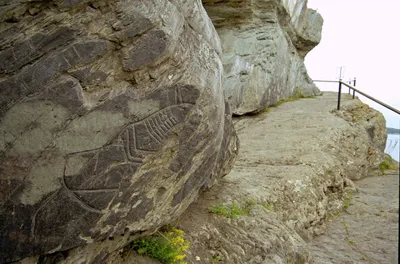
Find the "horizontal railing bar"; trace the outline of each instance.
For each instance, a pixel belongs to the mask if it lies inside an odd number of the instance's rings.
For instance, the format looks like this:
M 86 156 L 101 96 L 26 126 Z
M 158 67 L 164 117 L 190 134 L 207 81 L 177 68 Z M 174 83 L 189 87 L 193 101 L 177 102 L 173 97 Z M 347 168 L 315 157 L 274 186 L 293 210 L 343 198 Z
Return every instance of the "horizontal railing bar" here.
M 342 81 L 340 81 L 341 83 L 351 89 L 352 89 L 358 93 L 364 96 L 389 109 L 398 114 L 400 114 L 400 110 L 397 109 L 388 105 L 377 99 L 357 89 L 353 86 Z
M 325 80 L 313 80 L 313 82 L 321 82 L 334 83 L 338 83 L 339 81 Z

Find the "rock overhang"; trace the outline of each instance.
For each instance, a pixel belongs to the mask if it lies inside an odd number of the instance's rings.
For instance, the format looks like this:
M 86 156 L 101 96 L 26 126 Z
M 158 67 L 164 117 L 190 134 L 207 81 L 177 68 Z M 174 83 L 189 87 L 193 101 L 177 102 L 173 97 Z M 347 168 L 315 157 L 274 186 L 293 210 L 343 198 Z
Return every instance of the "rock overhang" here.
M 321 34 L 323 19 L 316 11 L 307 8 L 307 1 L 302 0 L 296 1 L 263 1 L 259 0 L 237 1 L 226 1 L 204 0 L 203 3 L 221 38 L 224 69 L 224 87 L 226 95 L 234 114 L 241 115 L 248 113 L 256 113 L 261 111 L 266 107 L 282 99 L 287 99 L 297 87 L 306 95 L 314 95 L 319 93 L 318 89 L 312 82 L 308 75 L 304 65 L 304 58 L 308 52 L 318 44 L 321 38 Z

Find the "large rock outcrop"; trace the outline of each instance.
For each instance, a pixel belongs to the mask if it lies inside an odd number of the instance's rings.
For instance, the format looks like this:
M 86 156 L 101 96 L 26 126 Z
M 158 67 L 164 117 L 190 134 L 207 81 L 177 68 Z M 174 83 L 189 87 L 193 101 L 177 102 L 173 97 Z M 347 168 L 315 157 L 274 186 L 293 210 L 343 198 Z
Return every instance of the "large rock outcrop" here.
M 221 82 L 222 73 L 221 50 L 219 38 L 200 1 L 136 0 L 103 1 L 83 0 L 23 1 L 19 0 L 7 0 L 0 3 L 0 240 L 0 263 L 12 261 L 32 255 L 52 253 L 111 237 L 129 234 L 121 244 L 133 239 L 136 234 L 148 230 L 153 230 L 179 216 L 198 195 L 199 189 L 208 187 L 219 177 L 229 171 L 237 151 L 237 143 L 231 120 L 230 106 L 225 103 Z
M 192 244 L 187 253 L 187 262 L 204 264 L 217 263 L 241 264 L 246 263 L 274 264 L 291 263 L 314 263 L 312 254 L 306 244 L 313 236 L 322 234 L 331 218 L 350 204 L 348 193 L 356 190 L 352 179 L 367 177 L 382 159 L 386 134 L 385 121 L 383 115 L 350 96 L 343 95 L 341 111 L 337 111 L 337 93 L 325 92 L 323 95 L 286 103 L 255 116 L 245 116 L 234 120 L 241 145 L 237 160 L 231 172 L 199 197 L 174 224 L 185 231 L 184 239 Z M 126 247 L 120 255 L 118 251 L 110 252 L 104 249 L 120 240 L 114 237 L 114 240 L 91 244 L 71 250 L 68 254 L 47 256 L 47 263 L 54 263 L 57 258 L 60 264 L 106 263 L 111 264 L 146 263 L 160 263 L 135 254 L 130 247 Z M 343 244 L 349 242 L 335 238 Z
M 225 1 L 209 0 L 203 0 L 204 5 L 215 25 L 220 36 L 222 45 L 224 72 L 224 88 L 233 112 L 238 115 L 258 112 L 280 100 L 285 99 L 292 95 L 296 88 L 301 90 L 305 95 L 315 95 L 320 92 L 308 76 L 304 63 L 304 56 L 320 42 L 323 18 L 315 11 L 307 8 L 307 0 L 274 0 L 270 1 L 260 0 Z
M 288 263 L 315 263 L 306 243 L 315 235 L 319 235 L 323 233 L 330 218 L 349 205 L 349 192 L 355 191 L 355 186 L 352 180 L 369 176 L 382 160 L 386 135 L 385 119 L 382 114 L 349 96 L 342 96 L 342 110 L 336 112 L 337 93 L 325 92 L 323 96 L 286 103 L 257 116 L 241 117 L 235 124 L 241 144 L 240 154 L 232 171 L 215 186 L 194 203 L 189 208 L 181 217 L 178 224 L 185 231 L 186 239 L 192 242 L 187 259 L 201 258 L 201 263 L 212 263 L 219 259 L 222 263 L 238 264 L 245 263 L 273 264 Z M 337 241 L 349 247 L 348 241 L 336 236 Z M 364 224 L 362 217 L 357 216 L 360 227 Z M 323 263 L 332 263 L 330 258 Z M 376 201 L 383 202 L 376 197 L 372 198 Z M 221 210 L 209 210 L 213 207 Z M 350 229 L 345 232 L 354 232 Z

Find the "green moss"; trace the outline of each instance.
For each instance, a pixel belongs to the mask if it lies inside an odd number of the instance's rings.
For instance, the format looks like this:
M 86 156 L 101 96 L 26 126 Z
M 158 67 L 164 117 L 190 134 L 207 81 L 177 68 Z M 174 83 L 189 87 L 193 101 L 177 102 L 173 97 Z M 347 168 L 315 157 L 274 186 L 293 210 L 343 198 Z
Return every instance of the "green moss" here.
M 283 103 L 295 101 L 302 98 L 313 98 L 316 96 L 305 96 L 303 92 L 302 92 L 300 88 L 295 88 L 293 92 L 292 96 L 286 99 L 282 99 L 276 102 L 268 107 L 264 109 L 264 112 L 269 112 L 270 108 L 273 107 L 277 107 L 283 104 Z
M 186 243 L 182 236 L 184 231 L 176 228 L 172 228 L 161 232 L 157 232 L 155 235 L 141 238 L 135 240 L 123 250 L 122 255 L 123 257 L 129 254 L 129 250 L 134 250 L 139 254 L 153 258 L 165 264 L 185 264 L 184 260 L 186 256 L 186 252 L 190 245 L 187 241 Z
M 300 88 L 296 87 L 298 88 L 295 88 L 293 93 L 292 96 L 292 97 L 297 99 L 304 98 L 306 97 L 303 92 L 302 92 Z
M 277 107 L 283 104 L 284 103 L 289 102 L 297 100 L 291 97 L 290 97 L 286 99 L 282 99 L 269 107 Z

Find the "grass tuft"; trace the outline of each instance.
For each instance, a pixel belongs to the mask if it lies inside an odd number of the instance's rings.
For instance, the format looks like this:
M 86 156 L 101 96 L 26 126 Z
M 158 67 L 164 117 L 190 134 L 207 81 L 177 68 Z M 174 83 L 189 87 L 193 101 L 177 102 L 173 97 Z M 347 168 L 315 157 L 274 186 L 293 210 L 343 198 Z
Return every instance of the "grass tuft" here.
M 263 203 L 265 204 L 262 204 L 265 209 L 269 210 L 273 210 L 274 206 L 273 208 L 273 204 L 267 203 Z
M 379 169 L 382 173 L 382 175 L 385 175 L 385 171 L 388 170 L 398 170 L 398 164 L 397 166 L 396 161 L 394 161 L 390 155 L 386 154 L 385 153 L 383 161 L 379 164 Z
M 352 197 L 351 193 L 347 193 L 343 201 L 343 205 L 345 209 L 348 209 L 350 205 L 350 200 L 351 202 Z
M 249 207 L 247 206 L 244 208 L 242 208 L 238 205 L 234 203 L 228 205 L 224 204 L 214 205 L 210 207 L 209 207 L 208 211 L 211 213 L 227 217 L 228 218 L 235 219 L 239 216 L 248 215 L 249 213 Z

